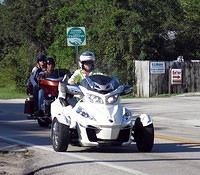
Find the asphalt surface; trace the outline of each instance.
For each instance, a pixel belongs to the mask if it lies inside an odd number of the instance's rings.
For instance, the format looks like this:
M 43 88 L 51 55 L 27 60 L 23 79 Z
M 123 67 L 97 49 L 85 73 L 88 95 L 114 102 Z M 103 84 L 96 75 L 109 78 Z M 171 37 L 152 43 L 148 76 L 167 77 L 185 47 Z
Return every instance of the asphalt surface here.
M 24 156 L 25 163 L 23 174 L 71 174 L 82 175 L 111 174 L 122 175 L 126 174 L 153 175 L 169 175 L 189 175 L 197 175 L 200 171 L 200 108 L 200 96 L 197 94 L 184 94 L 186 95 L 176 96 L 168 98 L 144 98 L 128 99 L 122 100 L 122 104 L 136 113 L 149 113 L 153 118 L 155 130 L 155 144 L 151 153 L 138 153 L 135 144 L 125 147 L 94 148 L 70 146 L 67 153 L 57 153 L 53 151 L 48 128 L 40 128 L 35 120 L 27 120 L 23 113 L 23 106 L 24 100 L 14 100 L 0 101 L 0 148 L 13 150 L 24 150 L 20 152 L 27 152 L 28 157 Z

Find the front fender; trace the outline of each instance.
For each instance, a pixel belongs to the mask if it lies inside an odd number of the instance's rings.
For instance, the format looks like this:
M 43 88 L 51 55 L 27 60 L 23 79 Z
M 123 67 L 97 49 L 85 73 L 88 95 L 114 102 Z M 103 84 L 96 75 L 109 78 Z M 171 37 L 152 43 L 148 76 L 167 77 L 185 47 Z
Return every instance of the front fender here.
M 59 121 L 58 122 L 68 126 L 70 126 L 71 122 L 71 119 L 67 116 L 61 115 L 63 114 L 59 114 L 55 117 L 54 116 L 53 121 L 55 118 Z
M 65 125 L 66 125 L 70 126 L 71 122 L 70 115 L 69 115 L 64 111 L 69 111 L 69 112 L 71 111 L 71 107 L 69 106 L 63 107 L 57 98 L 51 105 L 51 113 L 52 121 L 56 118 L 58 121 L 59 122 Z
M 141 114 L 139 117 L 141 122 L 144 127 L 149 125 L 153 123 L 152 118 L 152 117 L 146 114 Z

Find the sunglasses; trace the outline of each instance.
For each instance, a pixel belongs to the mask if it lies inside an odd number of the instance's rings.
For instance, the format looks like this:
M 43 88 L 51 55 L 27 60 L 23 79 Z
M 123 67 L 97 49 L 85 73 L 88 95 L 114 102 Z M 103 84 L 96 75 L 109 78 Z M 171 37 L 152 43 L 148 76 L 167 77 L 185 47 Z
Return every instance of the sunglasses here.
M 83 64 L 88 64 L 86 65 L 93 64 L 95 63 L 92 61 L 84 61 Z

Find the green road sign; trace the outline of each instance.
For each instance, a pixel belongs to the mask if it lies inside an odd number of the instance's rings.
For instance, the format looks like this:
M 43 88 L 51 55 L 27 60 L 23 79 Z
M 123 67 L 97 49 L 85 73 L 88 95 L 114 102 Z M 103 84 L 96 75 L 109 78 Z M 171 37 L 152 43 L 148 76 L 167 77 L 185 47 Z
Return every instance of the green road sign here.
M 86 45 L 86 38 L 85 27 L 68 27 L 67 30 L 67 45 L 70 46 L 77 46 Z

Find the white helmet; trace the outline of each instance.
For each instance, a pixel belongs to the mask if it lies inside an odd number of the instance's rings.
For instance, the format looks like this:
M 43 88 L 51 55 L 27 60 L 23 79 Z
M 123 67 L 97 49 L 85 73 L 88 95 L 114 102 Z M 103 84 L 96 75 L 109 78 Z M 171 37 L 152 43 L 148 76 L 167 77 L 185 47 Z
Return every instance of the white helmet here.
M 84 64 L 89 62 L 91 64 L 90 71 L 92 71 L 94 69 L 95 57 L 94 53 L 90 51 L 86 51 L 84 52 L 80 55 L 79 62 L 79 66 L 83 69 L 85 69 L 83 65 L 84 65 Z
M 89 51 L 86 51 L 81 54 L 79 60 L 80 58 L 80 62 L 89 61 L 93 61 L 94 63 L 95 59 L 95 56 L 93 52 Z

